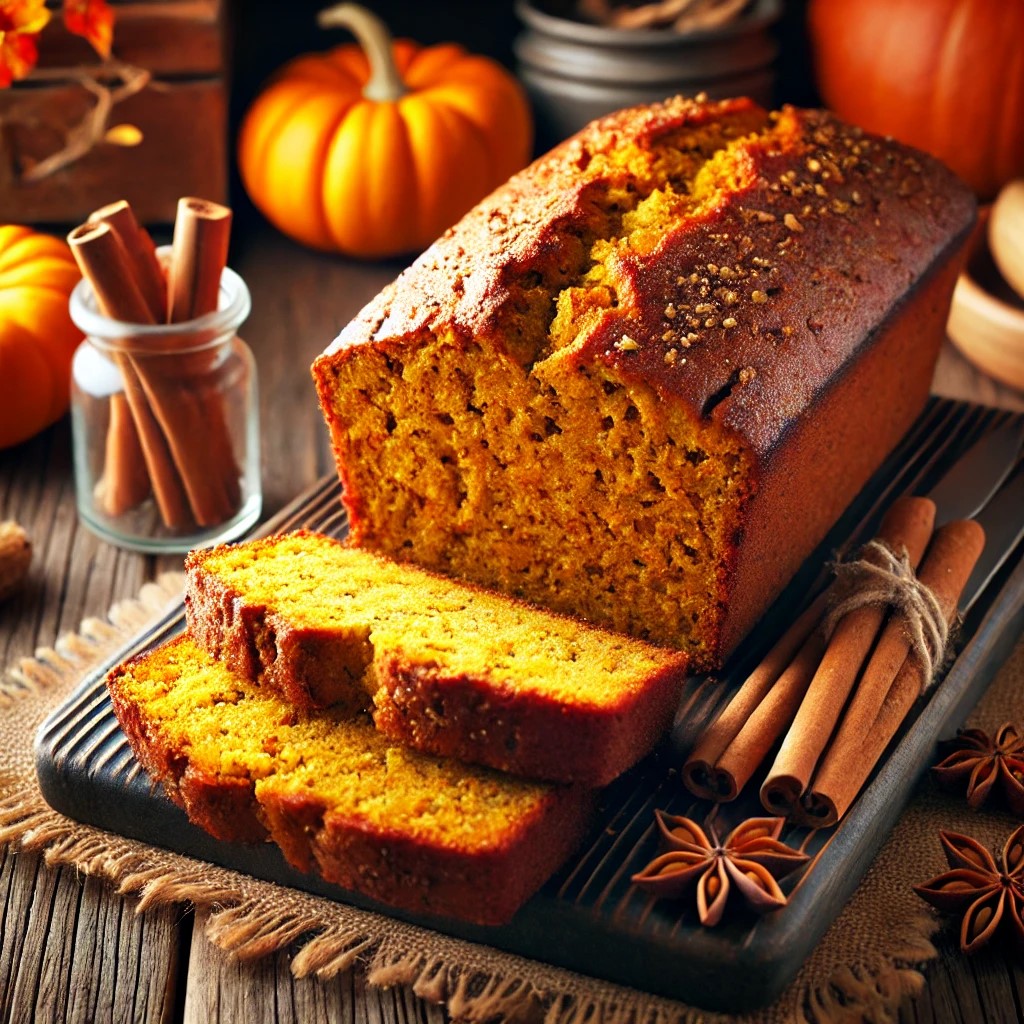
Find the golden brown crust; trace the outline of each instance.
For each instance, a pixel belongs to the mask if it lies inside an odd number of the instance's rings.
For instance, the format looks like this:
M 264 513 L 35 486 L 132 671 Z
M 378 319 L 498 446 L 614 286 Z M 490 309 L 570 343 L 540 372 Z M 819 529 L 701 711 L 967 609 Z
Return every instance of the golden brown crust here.
M 925 155 L 842 124 L 825 112 L 785 109 L 770 132 L 742 144 L 743 157 L 750 162 L 749 183 L 723 200 L 702 225 L 687 224 L 668 234 L 654 257 L 625 267 L 636 303 L 620 323 L 606 322 L 586 340 L 578 361 L 606 361 L 623 375 L 654 386 L 667 399 L 681 399 L 703 417 L 711 416 L 766 459 L 781 444 L 798 416 L 810 414 L 818 400 L 906 298 L 908 287 L 962 244 L 974 221 L 974 198 L 943 165 Z M 645 342 L 633 353 L 615 346 L 623 331 Z M 691 311 L 684 324 L 664 316 L 668 306 Z
M 479 679 L 447 675 L 435 665 L 413 665 L 400 657 L 388 656 L 374 664 L 379 688 L 374 697 L 374 724 L 384 734 L 415 749 L 524 776 L 560 782 L 581 782 L 594 787 L 605 786 L 652 750 L 671 725 L 683 682 L 681 668 L 668 666 L 646 678 L 636 691 L 598 708 L 583 709 L 534 695 L 525 697 L 500 690 Z
M 262 809 L 272 835 L 293 865 L 304 871 L 315 870 L 328 881 L 410 913 L 456 918 L 482 925 L 505 924 L 578 845 L 587 828 L 596 797 L 578 789 L 558 789 L 531 822 L 520 822 L 511 841 L 482 853 L 467 853 L 456 845 L 428 845 L 400 830 L 369 830 L 364 822 L 339 813 L 327 813 L 317 798 L 266 798 Z
M 737 158 L 747 177 L 696 224 L 688 221 L 668 232 L 655 252 L 619 261 L 620 309 L 591 332 L 575 357 L 578 364 L 604 363 L 738 432 L 751 447 L 765 455 L 781 443 L 792 420 L 807 409 L 903 299 L 909 285 L 965 237 L 974 221 L 974 197 L 942 164 L 920 152 L 847 126 L 826 112 L 785 108 L 765 131 L 744 141 Z M 622 111 L 594 123 L 516 176 L 476 207 L 376 298 L 346 328 L 320 359 L 347 358 L 346 349 L 404 338 L 443 326 L 468 339 L 492 329 L 496 314 L 509 299 L 508 282 L 543 254 L 558 223 L 584 220 L 591 158 L 629 140 L 644 146 L 679 130 L 758 109 L 747 99 L 702 103 L 678 97 L 661 104 Z M 636 350 L 618 346 L 624 335 L 641 342 Z M 691 315 L 665 318 L 670 305 Z
M 526 268 L 550 246 L 558 224 L 581 220 L 588 185 L 595 179 L 586 171 L 594 154 L 609 151 L 627 139 L 643 144 L 686 126 L 696 127 L 724 117 L 745 115 L 758 109 L 749 99 L 704 103 L 678 97 L 663 104 L 630 109 L 600 119 L 517 174 L 481 202 L 427 250 L 358 314 L 324 355 L 367 343 L 386 344 L 389 338 L 400 338 L 448 325 L 470 338 L 487 331 L 510 296 L 509 286 L 518 270 Z
M 818 397 L 812 413 L 796 418 L 760 476 L 757 491 L 745 508 L 744 532 L 735 548 L 735 563 L 728 578 L 722 627 L 715 648 L 720 660 L 739 643 L 912 424 L 928 397 L 934 367 L 944 335 L 944 326 L 960 260 L 952 253 L 919 281 L 865 345 L 857 361 L 835 377 L 828 389 Z

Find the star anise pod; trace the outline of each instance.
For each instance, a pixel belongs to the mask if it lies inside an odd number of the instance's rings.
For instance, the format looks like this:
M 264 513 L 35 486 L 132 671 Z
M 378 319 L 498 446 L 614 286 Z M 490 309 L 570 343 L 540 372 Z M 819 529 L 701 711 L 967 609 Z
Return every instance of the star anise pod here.
M 1024 737 L 1013 723 L 1004 723 L 992 737 L 980 729 L 971 729 L 959 732 L 955 740 L 944 747 L 949 753 L 931 772 L 942 786 L 959 788 L 966 782 L 967 803 L 974 809 L 981 807 L 995 787 L 1001 791 L 1011 811 L 1018 817 L 1024 817 Z
M 809 857 L 777 840 L 784 823 L 784 818 L 751 818 L 741 823 L 721 842 L 713 828 L 707 833 L 691 819 L 655 811 L 657 823 L 666 850 L 631 878 L 634 883 L 660 898 L 679 898 L 695 888 L 700 923 L 706 926 L 716 926 L 722 917 L 731 892 L 735 890 L 750 909 L 759 914 L 785 906 L 787 899 L 776 881 L 803 865 Z
M 1016 943 L 1018 957 L 1024 955 L 1024 826 L 1020 826 L 1008 837 L 998 864 L 988 849 L 972 838 L 957 833 L 940 832 L 940 838 L 951 869 L 921 886 L 914 886 L 914 891 L 933 906 L 944 912 L 963 913 L 960 938 L 961 949 L 969 954 L 987 944 L 998 931 Z

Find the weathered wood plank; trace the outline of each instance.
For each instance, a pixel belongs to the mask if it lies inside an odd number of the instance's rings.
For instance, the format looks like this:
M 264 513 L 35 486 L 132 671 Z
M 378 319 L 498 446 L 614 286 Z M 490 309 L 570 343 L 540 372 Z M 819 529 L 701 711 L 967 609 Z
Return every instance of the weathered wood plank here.
M 37 855 L 5 853 L 0 870 L 0 897 L 5 911 L 0 936 L 0 1022 L 45 1024 L 89 1024 L 100 1021 L 127 1024 L 137 1021 L 170 1022 L 173 1018 L 178 961 L 179 911 L 176 907 L 157 908 L 140 915 L 135 913 L 135 901 L 119 898 L 107 884 L 95 879 L 82 880 L 72 868 L 47 869 Z
M 1008 970 L 1013 991 L 1015 1004 L 1019 1020 L 1024 1018 L 1024 964 L 1012 959 L 1008 965 Z
M 253 962 L 239 961 L 211 944 L 203 933 L 208 914 L 198 910 L 191 948 L 184 1013 L 184 1024 L 230 1024 L 243 1020 L 248 1024 L 384 1024 L 443 1024 L 447 1017 L 439 1007 L 424 1002 L 405 989 L 382 989 L 367 986 L 360 973 L 349 971 L 329 981 L 293 978 L 289 970 L 289 956 L 285 952 Z
M 943 932 L 935 940 L 940 957 L 927 968 L 927 990 L 931 1007 L 931 1019 L 942 1024 L 983 1024 L 1006 1021 L 1005 1008 L 998 1003 L 981 1004 L 975 978 L 979 962 L 994 960 L 989 954 L 972 961 L 960 954 L 955 934 Z
M 89 1024 L 100 1021 L 124 1022 L 151 1021 L 157 1024 L 174 1020 L 175 986 L 179 969 L 179 933 L 182 927 L 180 911 L 172 906 L 137 915 L 135 900 L 122 900 L 101 880 L 85 879 L 83 886 L 75 938 L 75 962 L 82 962 L 71 985 L 67 1019 L 70 1024 Z
M 1016 997 L 1010 958 L 1012 954 L 1009 945 L 1005 944 L 991 950 L 984 955 L 967 958 L 977 993 L 979 1005 L 989 1021 L 1020 1021 L 1020 1010 Z
M 21 859 L 10 850 L 0 851 L 0 1022 L 14 1021 L 15 989 L 27 939 L 26 926 L 29 918 L 35 876 L 28 878 L 25 870 L 17 871 Z
M 78 523 L 73 494 L 68 420 L 63 420 L 31 442 L 0 454 L 0 476 L 8 485 L 0 494 L 0 519 L 14 518 L 24 525 L 33 543 L 33 558 L 26 584 L 18 594 L 0 606 L 0 664 L 12 666 L 19 658 L 32 655 L 37 646 L 51 646 L 62 633 L 77 630 L 85 616 L 102 616 L 114 601 L 134 596 L 156 569 L 152 561 L 120 550 L 98 540 Z

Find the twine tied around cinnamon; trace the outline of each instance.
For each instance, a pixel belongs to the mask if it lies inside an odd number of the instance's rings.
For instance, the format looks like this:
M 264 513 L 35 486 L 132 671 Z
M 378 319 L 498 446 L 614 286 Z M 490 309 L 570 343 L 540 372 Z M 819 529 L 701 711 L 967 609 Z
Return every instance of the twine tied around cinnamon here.
M 849 563 L 834 567 L 836 579 L 784 633 L 695 746 L 682 770 L 683 783 L 696 795 L 721 802 L 736 798 L 781 736 L 782 742 L 760 788 L 761 802 L 769 812 L 817 829 L 833 824 L 843 816 L 912 707 L 943 662 L 961 594 L 984 546 L 984 530 L 973 520 L 953 521 L 934 531 L 936 505 L 928 498 L 905 496 L 894 501 L 881 520 L 878 535 Z
M 889 607 L 904 620 L 914 654 L 920 665 L 925 688 L 930 685 L 944 660 L 950 629 L 942 608 L 934 592 L 917 577 L 905 547 L 901 546 L 898 552 L 878 538 L 865 543 L 856 560 L 832 565 L 838 593 L 823 621 L 822 628 L 827 642 L 838 624 L 848 613 L 866 606 Z

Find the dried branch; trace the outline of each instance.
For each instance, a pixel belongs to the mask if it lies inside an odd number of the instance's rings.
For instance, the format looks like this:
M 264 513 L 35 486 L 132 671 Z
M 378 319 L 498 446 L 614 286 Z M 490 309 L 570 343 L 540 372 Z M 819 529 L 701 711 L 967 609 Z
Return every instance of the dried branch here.
M 71 69 L 36 69 L 32 75 L 32 82 L 56 81 L 78 83 L 96 98 L 96 102 L 66 134 L 63 147 L 37 163 L 20 175 L 21 183 L 34 183 L 46 178 L 87 155 L 98 143 L 103 141 L 109 126 L 111 113 L 117 104 L 137 94 L 147 87 L 160 88 L 159 83 L 153 82 L 151 72 L 136 66 L 120 62 L 109 62 L 99 67 L 84 66 Z M 5 119 L 4 127 L 26 122 L 15 117 Z

